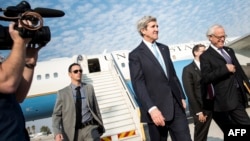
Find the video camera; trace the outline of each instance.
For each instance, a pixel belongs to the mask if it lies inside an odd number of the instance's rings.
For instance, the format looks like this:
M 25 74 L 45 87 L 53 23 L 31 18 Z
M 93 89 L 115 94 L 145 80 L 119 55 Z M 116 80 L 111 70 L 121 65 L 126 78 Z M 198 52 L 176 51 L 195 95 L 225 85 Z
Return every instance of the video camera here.
M 3 11 L 5 16 L 0 16 L 0 20 L 7 21 L 12 21 L 16 22 L 16 24 L 14 28 L 19 31 L 19 35 L 24 38 L 32 38 L 32 39 L 29 44 L 40 44 L 38 45 L 44 46 L 50 41 L 51 37 L 51 35 L 50 30 L 48 26 L 43 26 L 43 18 L 41 17 L 60 17 L 64 16 L 64 12 L 59 10 L 52 9 L 46 8 L 39 8 L 39 7 L 32 10 L 30 4 L 26 1 L 21 1 L 18 5 L 14 6 L 10 6 L 5 9 L 1 8 L 0 7 L 0 11 Z M 0 26 L 0 50 L 7 50 L 11 49 L 13 42 L 9 34 L 9 27 L 5 27 L 1 25 Z M 23 27 L 18 27 L 18 20 L 22 26 Z M 22 21 L 29 21 L 30 23 L 28 24 Z

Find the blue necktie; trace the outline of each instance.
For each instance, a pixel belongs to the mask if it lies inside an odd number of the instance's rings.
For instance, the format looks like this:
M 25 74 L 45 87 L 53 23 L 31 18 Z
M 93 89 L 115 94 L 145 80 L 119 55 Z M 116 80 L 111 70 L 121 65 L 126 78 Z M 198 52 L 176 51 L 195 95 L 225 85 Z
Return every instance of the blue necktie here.
M 226 61 L 228 65 L 229 64 L 232 64 L 232 60 L 231 60 L 230 56 L 228 56 L 222 48 L 218 49 L 220 50 L 222 55 Z
M 157 45 L 156 47 L 155 43 L 153 43 L 152 46 L 154 54 L 160 64 L 163 69 L 166 76 L 167 76 L 167 72 L 165 64 L 163 59 L 157 50 Z

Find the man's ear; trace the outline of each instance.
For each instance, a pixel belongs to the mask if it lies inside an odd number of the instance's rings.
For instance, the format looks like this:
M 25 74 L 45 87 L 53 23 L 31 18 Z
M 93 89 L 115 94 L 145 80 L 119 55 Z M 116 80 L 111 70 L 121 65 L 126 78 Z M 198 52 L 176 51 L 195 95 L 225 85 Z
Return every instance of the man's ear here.
M 207 35 L 208 40 L 211 41 L 212 36 L 211 35 Z
M 146 29 L 144 28 L 140 30 L 142 34 L 143 36 L 146 31 Z

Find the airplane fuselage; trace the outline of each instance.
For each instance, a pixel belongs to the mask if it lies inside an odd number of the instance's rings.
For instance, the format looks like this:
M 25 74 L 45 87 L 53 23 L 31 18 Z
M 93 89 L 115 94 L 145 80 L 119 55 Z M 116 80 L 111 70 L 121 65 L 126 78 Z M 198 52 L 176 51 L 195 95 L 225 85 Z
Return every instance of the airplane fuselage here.
M 23 103 L 21 103 L 21 107 L 23 111 L 26 121 L 30 121 L 44 118 L 51 117 L 56 98 L 56 94 L 58 90 L 70 84 L 70 80 L 68 76 L 68 67 L 71 63 L 76 62 L 80 63 L 83 69 L 83 73 L 86 74 L 93 73 L 101 71 L 107 71 L 110 64 L 106 64 L 107 60 L 114 61 L 114 62 L 120 70 L 123 77 L 126 81 L 129 86 L 130 84 L 130 80 L 128 64 L 128 50 L 122 50 L 118 51 L 114 51 L 110 54 L 88 55 L 76 55 L 70 58 L 58 58 L 46 61 L 38 62 L 35 71 L 32 84 L 29 92 L 27 97 Z M 194 45 L 200 43 L 209 46 L 209 41 L 203 41 L 201 42 L 194 42 L 185 44 L 181 44 L 170 46 L 169 47 L 171 54 L 171 58 L 174 63 L 175 68 L 178 76 L 181 81 L 182 68 L 192 61 L 193 57 L 192 53 L 192 49 Z M 243 58 L 243 63 L 247 62 L 250 63 L 249 57 L 243 56 L 239 56 Z M 246 72 L 249 72 L 249 66 L 246 70 Z M 113 58 L 109 56 L 113 56 Z

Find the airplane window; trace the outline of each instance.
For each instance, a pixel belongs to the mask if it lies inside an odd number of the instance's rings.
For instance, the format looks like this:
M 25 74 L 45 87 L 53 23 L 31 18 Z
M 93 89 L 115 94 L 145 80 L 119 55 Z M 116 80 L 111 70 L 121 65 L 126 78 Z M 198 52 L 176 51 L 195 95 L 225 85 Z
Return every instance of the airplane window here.
M 45 78 L 48 79 L 49 79 L 50 75 L 49 77 L 49 74 L 45 74 Z
M 37 75 L 37 80 L 41 80 L 41 75 Z
M 54 78 L 57 78 L 58 77 L 58 73 L 56 71 L 54 74 Z
M 121 65 L 124 69 L 125 66 L 125 63 L 121 63 Z

